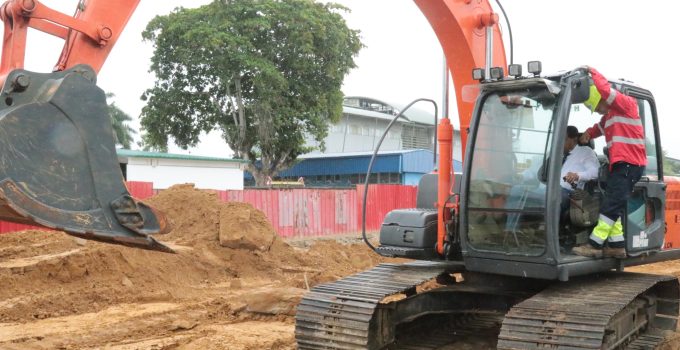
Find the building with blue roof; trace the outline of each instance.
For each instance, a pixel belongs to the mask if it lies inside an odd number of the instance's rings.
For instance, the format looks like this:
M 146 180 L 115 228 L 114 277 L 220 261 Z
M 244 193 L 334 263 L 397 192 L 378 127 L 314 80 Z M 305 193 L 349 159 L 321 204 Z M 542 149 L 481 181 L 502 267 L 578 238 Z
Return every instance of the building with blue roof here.
M 275 180 L 286 181 L 296 181 L 302 177 L 306 187 L 348 187 L 364 183 L 367 169 L 373 152 L 350 152 L 346 153 L 324 154 L 309 154 L 299 157 L 299 162 L 294 166 L 280 173 Z M 380 152 L 376 158 L 370 179 L 370 183 L 417 185 L 421 177 L 425 174 L 430 173 L 435 169 L 433 152 L 429 150 L 417 149 L 419 150 L 408 150 L 386 151 Z M 455 171 L 462 172 L 462 162 L 453 160 Z M 246 172 L 246 184 L 253 185 L 253 177 Z

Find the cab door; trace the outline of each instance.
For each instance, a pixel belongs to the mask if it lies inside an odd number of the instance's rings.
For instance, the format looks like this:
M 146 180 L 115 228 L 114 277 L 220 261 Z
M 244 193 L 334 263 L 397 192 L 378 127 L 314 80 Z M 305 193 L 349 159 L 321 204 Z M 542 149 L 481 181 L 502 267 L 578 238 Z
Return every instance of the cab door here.
M 661 148 L 656 109 L 653 97 L 648 91 L 633 87 L 624 87 L 620 89 L 628 95 L 636 98 L 638 102 L 638 109 L 644 129 L 647 158 L 648 164 L 639 182 L 635 185 L 633 193 L 628 202 L 624 228 L 628 255 L 634 256 L 642 254 L 646 252 L 659 250 L 663 246 L 665 231 L 665 213 L 666 185 L 663 181 L 663 156 Z

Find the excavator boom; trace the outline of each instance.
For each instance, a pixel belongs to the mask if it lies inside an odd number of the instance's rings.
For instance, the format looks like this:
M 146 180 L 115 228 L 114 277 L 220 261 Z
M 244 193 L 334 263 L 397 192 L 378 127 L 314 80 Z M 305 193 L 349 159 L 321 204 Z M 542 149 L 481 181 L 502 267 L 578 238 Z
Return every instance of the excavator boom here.
M 4 22 L 3 50 L 0 65 L 0 82 L 2 86 L 2 97 L 0 103 L 0 219 L 57 229 L 82 238 L 148 249 L 169 252 L 173 251 L 153 239 L 151 235 L 169 231 L 169 225 L 162 214 L 131 196 L 127 189 L 118 163 L 105 94 L 96 84 L 96 75 L 140 0 L 104 1 L 100 0 L 80 1 L 74 16 L 68 16 L 47 7 L 36 0 L 9 0 L 0 7 L 0 17 Z M 53 73 L 35 73 L 23 69 L 28 27 L 40 30 L 64 39 L 64 46 Z
M 62 71 L 80 64 L 88 64 L 97 74 L 101 68 L 138 4 L 140 0 L 119 0 L 114 2 L 97 0 L 80 1 L 73 17 L 54 10 L 35 0 L 8 0 L 0 8 L 0 18 L 4 23 L 4 35 L 2 55 L 0 66 L 0 77 L 6 77 L 11 70 L 24 68 L 24 62 L 27 33 L 28 28 L 36 29 L 60 38 L 64 40 L 64 45 L 54 69 L 56 71 Z

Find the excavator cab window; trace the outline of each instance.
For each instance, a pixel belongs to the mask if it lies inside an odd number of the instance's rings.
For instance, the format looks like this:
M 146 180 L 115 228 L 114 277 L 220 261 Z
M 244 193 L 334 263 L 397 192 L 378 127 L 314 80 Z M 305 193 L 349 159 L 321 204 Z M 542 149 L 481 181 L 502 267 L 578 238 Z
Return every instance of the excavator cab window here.
M 543 88 L 531 88 L 521 92 L 513 92 L 512 95 L 494 92 L 486 96 L 480 109 L 475 140 L 475 149 L 472 157 L 468 194 L 468 239 L 471 247 L 477 250 L 536 256 L 543 254 L 546 242 L 545 210 L 546 206 L 546 186 L 537 179 L 538 170 L 550 152 L 553 134 L 555 98 Z
M 647 158 L 647 166 L 645 170 L 644 176 L 657 178 L 660 178 L 658 163 L 657 146 L 654 123 L 654 115 L 652 110 L 652 106 L 649 100 L 643 99 L 638 99 L 638 108 L 641 119 L 642 120 L 645 133 L 645 142 Z

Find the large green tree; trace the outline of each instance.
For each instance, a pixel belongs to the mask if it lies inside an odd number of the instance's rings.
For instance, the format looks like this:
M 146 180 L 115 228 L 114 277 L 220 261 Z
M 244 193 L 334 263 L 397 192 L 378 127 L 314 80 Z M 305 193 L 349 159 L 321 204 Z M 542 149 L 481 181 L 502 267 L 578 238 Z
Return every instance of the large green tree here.
M 133 140 L 133 136 L 137 133 L 128 123 L 133 120 L 129 115 L 119 108 L 113 99 L 116 96 L 112 93 L 106 93 L 107 101 L 109 115 L 112 123 L 114 140 L 116 144 L 118 144 L 127 149 L 131 147 Z
M 354 58 L 362 47 L 358 31 L 348 28 L 341 14 L 347 8 L 331 3 L 322 4 L 311 0 L 217 0 L 208 5 L 193 9 L 180 8 L 168 15 L 155 17 L 148 25 L 142 37 L 155 45 L 151 68 L 157 79 L 154 86 L 141 97 L 148 102 L 142 112 L 141 124 L 145 131 L 144 142 L 153 147 L 166 146 L 171 137 L 177 145 L 185 148 L 196 145 L 202 132 L 220 130 L 236 157 L 249 161 L 248 169 L 260 185 L 280 170 L 291 165 L 299 155 L 311 151 L 305 144 L 305 138 L 310 137 L 323 144 L 329 123 L 339 120 L 342 114 L 342 93 L 340 89 L 344 78 L 355 65 Z

